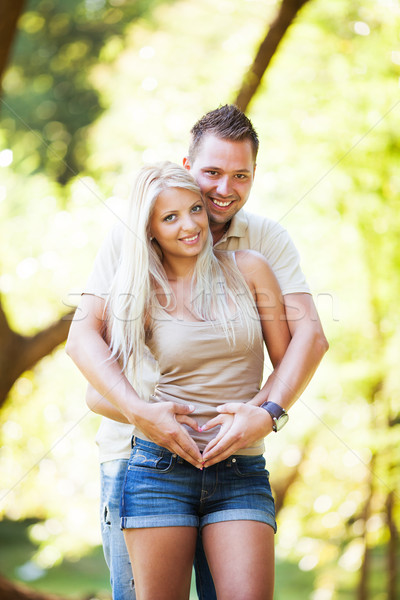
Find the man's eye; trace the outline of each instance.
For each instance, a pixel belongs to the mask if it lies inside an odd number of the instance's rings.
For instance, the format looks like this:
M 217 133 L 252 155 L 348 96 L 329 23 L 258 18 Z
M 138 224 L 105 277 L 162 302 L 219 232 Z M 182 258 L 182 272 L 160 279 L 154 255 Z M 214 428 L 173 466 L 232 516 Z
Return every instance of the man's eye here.
M 247 176 L 243 174 L 237 174 L 236 177 L 238 179 L 243 180 L 247 178 Z
M 219 172 L 210 170 L 206 172 L 208 175 L 212 176 L 216 176 L 219 174 L 217 173 Z

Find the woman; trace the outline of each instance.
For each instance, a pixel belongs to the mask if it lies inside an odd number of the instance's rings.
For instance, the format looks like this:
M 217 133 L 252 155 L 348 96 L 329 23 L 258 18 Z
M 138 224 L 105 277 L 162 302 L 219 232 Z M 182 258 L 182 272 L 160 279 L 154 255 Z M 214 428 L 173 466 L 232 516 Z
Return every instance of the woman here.
M 107 351 L 103 357 L 104 369 L 109 369 L 118 391 L 117 409 L 105 399 L 95 410 L 108 417 L 135 423 L 135 433 L 121 501 L 121 524 L 132 563 L 138 600 L 157 599 L 183 600 L 189 597 L 191 572 L 197 534 L 200 530 L 219 599 L 270 600 L 273 594 L 273 540 L 275 528 L 274 509 L 263 453 L 263 439 L 218 463 L 207 466 L 207 455 L 232 425 L 232 414 L 218 414 L 218 406 L 230 402 L 247 405 L 247 414 L 261 422 L 262 438 L 273 429 L 272 417 L 259 406 L 267 399 L 267 388 L 258 389 L 262 377 L 264 340 L 276 372 L 290 340 L 279 287 L 264 258 L 252 251 L 213 252 L 207 217 L 198 186 L 186 170 L 170 162 L 142 169 L 135 183 L 121 258 L 105 310 L 89 316 L 102 322 L 114 361 L 107 360 Z M 158 361 L 161 376 L 148 403 L 140 399 L 142 368 L 147 346 Z M 177 425 L 185 443 L 176 444 Z M 116 380 L 116 368 L 127 375 Z M 92 383 L 97 387 L 94 373 Z

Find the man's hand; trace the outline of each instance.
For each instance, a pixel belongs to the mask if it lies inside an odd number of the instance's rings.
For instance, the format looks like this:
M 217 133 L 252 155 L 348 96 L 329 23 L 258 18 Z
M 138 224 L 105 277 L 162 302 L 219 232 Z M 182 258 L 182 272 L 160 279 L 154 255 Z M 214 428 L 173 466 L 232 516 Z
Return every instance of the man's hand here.
M 268 412 L 254 405 L 247 403 L 242 404 L 236 403 L 228 403 L 216 408 L 220 414 L 206 423 L 201 430 L 206 431 L 218 425 L 222 427 L 215 438 L 209 442 L 203 453 L 204 466 L 208 467 L 219 462 L 232 455 L 239 450 L 252 445 L 269 434 L 272 430 L 272 419 Z
M 178 455 L 197 468 L 202 468 L 203 459 L 196 444 L 182 424 L 186 424 L 196 431 L 200 431 L 198 424 L 189 414 L 194 411 L 194 406 L 183 405 L 171 402 L 162 402 L 153 404 L 144 403 L 143 409 L 140 414 L 135 416 L 135 424 L 146 436 L 151 441 L 161 446 Z

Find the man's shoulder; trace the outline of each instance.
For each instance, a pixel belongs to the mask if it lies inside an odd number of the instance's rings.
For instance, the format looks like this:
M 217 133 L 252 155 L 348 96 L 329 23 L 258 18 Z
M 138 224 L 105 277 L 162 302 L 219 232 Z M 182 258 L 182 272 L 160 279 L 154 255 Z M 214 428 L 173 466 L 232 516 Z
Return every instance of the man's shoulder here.
M 102 243 L 97 253 L 91 272 L 84 288 L 82 292 L 93 294 L 105 298 L 108 294 L 120 259 L 124 229 L 123 224 L 115 224 L 109 231 Z
M 125 227 L 123 222 L 117 222 L 109 229 L 102 242 L 100 245 L 97 256 L 97 260 L 103 261 L 104 260 L 110 260 L 114 261 L 119 259 L 122 248 Z
M 246 229 L 245 236 L 248 242 L 250 248 L 251 248 L 265 254 L 266 248 L 277 243 L 285 243 L 291 239 L 286 229 L 278 222 L 263 215 L 256 214 L 248 211 L 241 211 L 242 213 L 241 217 L 242 223 L 246 222 Z
M 265 257 L 278 280 L 283 294 L 292 293 L 309 293 L 309 288 L 300 267 L 300 258 L 292 239 L 286 229 L 279 223 L 267 217 L 241 210 L 237 215 L 238 219 L 235 224 L 238 237 L 232 239 L 232 246 L 227 248 L 238 250 L 249 249 L 257 251 Z
M 109 243 L 114 249 L 120 250 L 122 245 L 125 230 L 126 226 L 122 221 L 119 221 L 113 225 L 110 229 L 105 239 L 105 243 Z
M 264 215 L 256 214 L 246 210 L 241 210 L 242 214 L 247 223 L 249 230 L 259 232 L 263 231 L 270 234 L 277 234 L 281 232 L 286 230 L 281 224 L 274 220 Z

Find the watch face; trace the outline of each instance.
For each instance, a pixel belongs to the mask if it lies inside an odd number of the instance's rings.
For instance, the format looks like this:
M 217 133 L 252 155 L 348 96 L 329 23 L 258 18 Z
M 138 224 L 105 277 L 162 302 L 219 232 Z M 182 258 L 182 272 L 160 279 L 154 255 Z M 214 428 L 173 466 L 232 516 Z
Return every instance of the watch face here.
M 284 409 L 280 406 L 272 402 L 267 401 L 260 406 L 265 410 L 271 415 L 273 422 L 272 429 L 276 432 L 283 428 L 287 422 L 289 418 L 289 416 Z
M 276 426 L 276 431 L 278 431 L 282 429 L 286 424 L 288 422 L 289 416 L 287 413 L 283 413 L 278 419 L 274 419 Z

